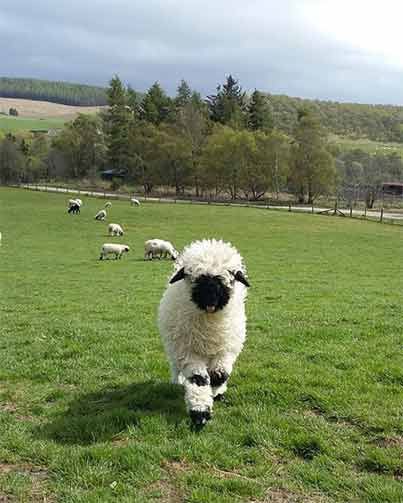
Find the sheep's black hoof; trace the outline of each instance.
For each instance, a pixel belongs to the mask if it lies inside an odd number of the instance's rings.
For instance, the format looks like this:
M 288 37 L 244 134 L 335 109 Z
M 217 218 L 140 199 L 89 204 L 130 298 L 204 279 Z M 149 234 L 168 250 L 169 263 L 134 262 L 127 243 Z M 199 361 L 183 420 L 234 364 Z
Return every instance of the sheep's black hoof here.
M 199 374 L 194 374 L 189 378 L 190 382 L 197 385 L 198 386 L 205 386 L 209 384 L 208 381 L 208 376 L 204 376 Z
M 217 387 L 223 384 L 228 380 L 229 376 L 229 374 L 223 369 L 214 369 L 209 372 L 210 378 L 210 382 L 211 386 L 216 387 Z
M 224 394 L 219 394 L 215 396 L 214 397 L 214 401 L 217 402 L 225 402 L 226 400 L 226 398 Z
M 211 413 L 209 409 L 208 409 L 204 411 L 199 411 L 191 410 L 190 413 L 190 420 L 191 418 L 193 428 L 197 431 L 203 428 L 206 424 L 211 418 Z

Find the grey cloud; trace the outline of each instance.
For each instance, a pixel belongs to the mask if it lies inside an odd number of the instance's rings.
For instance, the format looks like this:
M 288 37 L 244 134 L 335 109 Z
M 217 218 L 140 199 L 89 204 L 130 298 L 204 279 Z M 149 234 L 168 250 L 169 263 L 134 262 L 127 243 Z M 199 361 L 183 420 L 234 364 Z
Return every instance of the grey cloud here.
M 197 2 L 173 0 L 150 0 L 146 2 L 123 0 L 72 0 L 63 3 L 52 0 L 15 0 L 0 7 L 0 53 L 3 75 L 43 78 L 105 85 L 115 72 L 137 90 L 145 90 L 157 79 L 169 93 L 174 93 L 179 80 L 183 78 L 203 94 L 211 94 L 228 73 L 234 74 L 246 90 L 257 88 L 264 91 L 316 98 L 347 101 L 403 103 L 403 92 L 399 85 L 403 73 L 385 66 L 382 61 L 371 59 L 363 52 L 333 41 L 316 30 L 303 14 L 304 1 L 251 0 L 247 2 L 225 0 Z

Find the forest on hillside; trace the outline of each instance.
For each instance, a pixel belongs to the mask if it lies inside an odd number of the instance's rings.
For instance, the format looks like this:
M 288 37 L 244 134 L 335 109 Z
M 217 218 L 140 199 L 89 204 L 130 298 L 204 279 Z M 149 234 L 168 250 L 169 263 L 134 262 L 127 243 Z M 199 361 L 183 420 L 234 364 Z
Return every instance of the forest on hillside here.
M 175 97 L 171 98 L 156 81 L 144 95 L 139 95 L 116 76 L 111 79 L 107 92 L 108 106 L 98 114 L 87 115 L 81 114 L 73 121 L 69 123 L 55 136 L 38 136 L 31 138 L 9 134 L 0 143 L 0 182 L 5 184 L 45 180 L 50 181 L 66 180 L 75 181 L 90 180 L 94 183 L 106 172 L 112 174 L 111 187 L 116 190 L 122 183 L 137 186 L 147 196 L 161 189 L 170 191 L 181 197 L 190 195 L 201 198 L 263 200 L 266 196 L 279 200 L 280 194 L 292 194 L 298 202 L 312 204 L 320 196 L 343 194 L 349 201 L 365 198 L 368 207 L 372 207 L 381 192 L 383 182 L 398 182 L 403 180 L 403 162 L 399 154 L 392 152 L 377 152 L 374 156 L 359 150 L 343 152 L 328 140 L 328 124 L 313 103 L 301 103 L 288 133 L 281 129 L 268 96 L 256 89 L 249 97 L 236 79 L 229 75 L 213 94 L 204 99 L 184 81 L 179 84 Z
M 43 80 L 15 78 L 0 77 L 0 97 L 7 98 L 14 98 L 44 101 L 73 106 L 99 106 L 107 104 L 106 88 L 63 82 Z
M 363 138 L 375 141 L 386 142 L 403 142 L 403 107 L 388 105 L 373 105 L 302 99 L 287 96 L 265 93 L 270 107 L 273 125 L 279 130 L 290 135 L 297 123 L 298 112 L 301 108 L 308 107 L 314 110 L 329 133 L 353 139 Z M 108 101 L 106 88 L 85 85 L 43 80 L 11 78 L 1 77 L 0 82 L 0 97 L 19 98 L 52 102 L 69 105 L 90 106 L 97 106 L 106 105 Z M 251 99 L 251 95 L 245 94 L 245 102 Z M 140 98 L 143 94 L 137 93 Z
M 388 105 L 375 105 L 348 103 L 341 103 L 329 101 L 311 100 L 291 97 L 284 95 L 273 95 L 269 94 L 268 97 L 272 111 L 273 121 L 277 128 L 288 134 L 291 133 L 297 122 L 298 110 L 305 107 L 309 107 L 314 110 L 329 133 L 354 139 L 363 138 L 384 142 L 403 142 L 403 107 Z

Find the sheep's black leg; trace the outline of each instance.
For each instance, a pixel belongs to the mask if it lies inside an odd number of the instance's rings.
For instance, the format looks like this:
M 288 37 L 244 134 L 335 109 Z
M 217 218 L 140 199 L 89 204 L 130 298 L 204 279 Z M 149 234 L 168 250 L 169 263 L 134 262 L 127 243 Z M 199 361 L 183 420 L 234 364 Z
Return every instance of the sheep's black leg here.
M 215 368 L 217 369 L 209 370 L 210 382 L 213 387 L 217 387 L 222 385 L 223 384 L 228 380 L 229 376 L 229 375 L 224 369 L 220 368 Z
M 209 384 L 208 376 L 204 376 L 199 374 L 193 374 L 189 379 L 191 383 L 196 384 L 199 386 L 205 386 Z

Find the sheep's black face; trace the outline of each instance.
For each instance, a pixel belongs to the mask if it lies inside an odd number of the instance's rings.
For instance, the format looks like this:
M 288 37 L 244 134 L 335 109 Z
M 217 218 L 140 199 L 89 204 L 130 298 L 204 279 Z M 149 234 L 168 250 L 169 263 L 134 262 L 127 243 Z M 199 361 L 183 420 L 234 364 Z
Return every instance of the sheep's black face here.
M 192 289 L 192 300 L 200 309 L 210 313 L 212 313 L 222 309 L 227 305 L 230 297 L 230 290 L 223 282 L 222 278 L 218 276 L 202 275 L 195 280 Z

